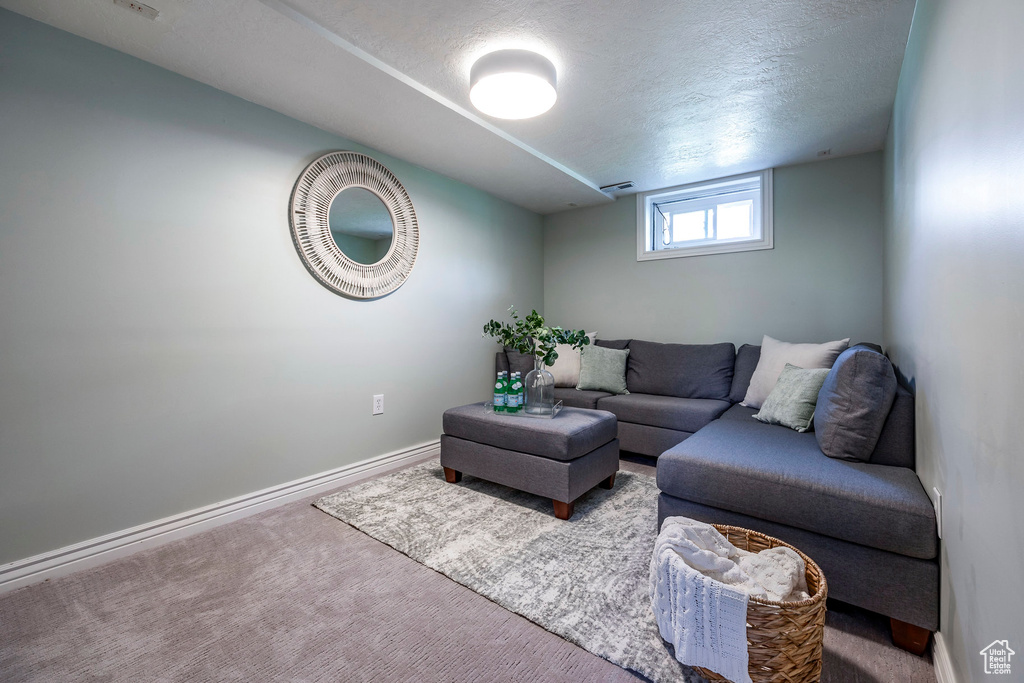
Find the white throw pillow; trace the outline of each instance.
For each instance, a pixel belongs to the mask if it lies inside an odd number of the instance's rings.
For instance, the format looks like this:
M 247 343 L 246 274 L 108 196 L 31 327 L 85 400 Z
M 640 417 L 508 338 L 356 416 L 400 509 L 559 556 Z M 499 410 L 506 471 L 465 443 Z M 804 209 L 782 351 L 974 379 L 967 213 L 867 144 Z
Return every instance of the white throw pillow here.
M 552 366 L 547 368 L 554 378 L 555 387 L 576 387 L 579 381 L 581 368 L 581 354 L 580 349 L 575 349 L 569 344 L 557 344 L 556 349 L 558 357 Z M 589 333 L 590 343 L 594 343 L 597 333 Z
M 789 343 L 780 341 L 766 335 L 762 339 L 760 358 L 751 379 L 742 405 L 753 408 L 760 408 L 765 400 L 771 392 L 787 363 L 803 369 L 831 368 L 836 359 L 849 345 L 849 338 L 822 344 L 800 343 Z

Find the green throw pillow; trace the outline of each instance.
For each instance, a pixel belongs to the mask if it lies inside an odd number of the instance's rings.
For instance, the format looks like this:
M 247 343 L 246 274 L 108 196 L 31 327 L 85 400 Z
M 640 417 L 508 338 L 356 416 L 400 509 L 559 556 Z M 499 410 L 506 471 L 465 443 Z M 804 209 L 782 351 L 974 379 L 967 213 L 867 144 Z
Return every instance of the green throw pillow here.
M 801 433 L 810 430 L 819 391 L 831 369 L 826 368 L 820 369 L 803 369 L 787 363 L 770 393 L 754 418 L 764 423 L 786 426 Z
M 604 391 L 616 394 L 628 394 L 626 387 L 626 367 L 629 349 L 617 350 L 598 346 L 588 345 L 581 348 L 581 363 L 580 378 L 576 388 L 580 390 L 587 390 Z

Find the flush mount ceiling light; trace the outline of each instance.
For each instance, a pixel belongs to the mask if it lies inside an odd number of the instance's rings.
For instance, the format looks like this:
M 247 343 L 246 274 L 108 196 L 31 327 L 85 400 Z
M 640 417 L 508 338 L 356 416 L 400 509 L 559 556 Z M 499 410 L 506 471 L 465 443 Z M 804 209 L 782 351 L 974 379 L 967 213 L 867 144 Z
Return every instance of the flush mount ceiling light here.
M 551 61 L 536 53 L 525 50 L 509 49 L 496 51 L 483 56 L 474 63 L 470 77 L 471 82 L 470 99 L 476 108 L 487 115 L 504 119 L 522 119 L 534 117 L 548 111 L 556 101 L 556 70 Z

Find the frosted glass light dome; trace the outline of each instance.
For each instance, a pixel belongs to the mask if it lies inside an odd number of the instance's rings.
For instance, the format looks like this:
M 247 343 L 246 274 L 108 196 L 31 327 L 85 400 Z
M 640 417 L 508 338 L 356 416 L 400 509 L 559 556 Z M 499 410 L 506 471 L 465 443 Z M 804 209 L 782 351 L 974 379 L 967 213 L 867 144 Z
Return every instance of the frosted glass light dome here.
M 525 50 L 501 50 L 485 55 L 476 61 L 471 70 L 471 81 L 470 98 L 474 106 L 484 114 L 503 119 L 522 119 L 534 117 L 548 111 L 557 100 L 555 67 L 548 59 L 536 53 Z

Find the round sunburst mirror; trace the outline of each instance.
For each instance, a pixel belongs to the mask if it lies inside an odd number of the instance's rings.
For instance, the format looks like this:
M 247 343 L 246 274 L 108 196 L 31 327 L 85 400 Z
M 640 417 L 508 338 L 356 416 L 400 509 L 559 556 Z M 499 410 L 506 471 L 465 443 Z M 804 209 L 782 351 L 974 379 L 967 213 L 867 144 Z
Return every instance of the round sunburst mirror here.
M 305 266 L 320 283 L 332 291 L 350 298 L 367 299 L 382 297 L 398 289 L 409 276 L 416 260 L 419 238 L 417 219 L 410 197 L 400 182 L 386 167 L 367 155 L 346 151 L 336 151 L 324 155 L 313 161 L 299 176 L 291 197 L 290 222 L 294 243 Z

